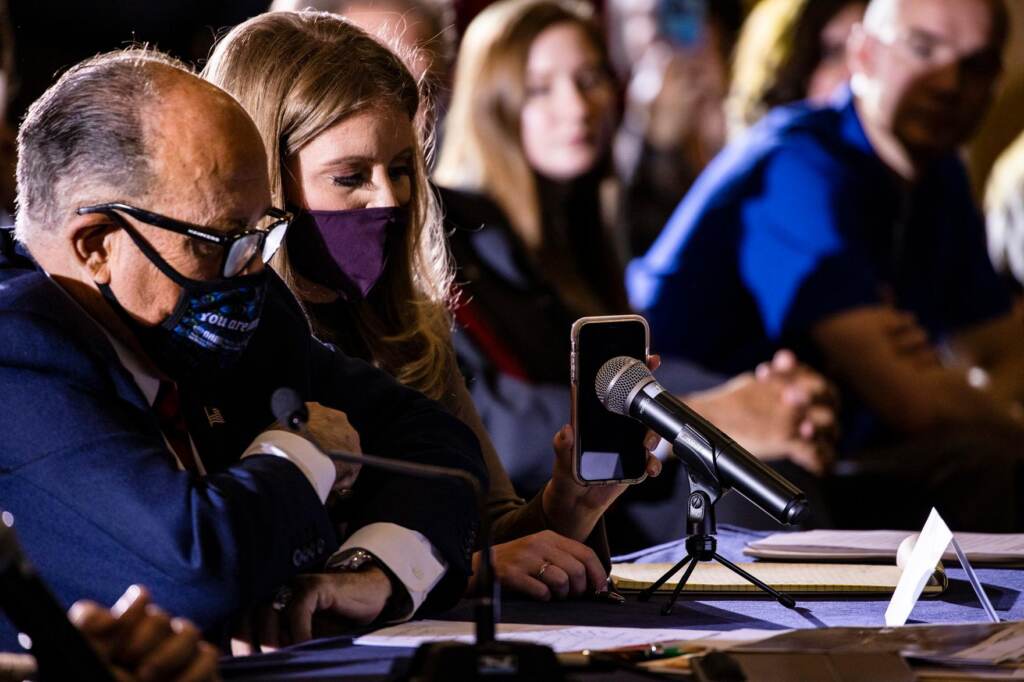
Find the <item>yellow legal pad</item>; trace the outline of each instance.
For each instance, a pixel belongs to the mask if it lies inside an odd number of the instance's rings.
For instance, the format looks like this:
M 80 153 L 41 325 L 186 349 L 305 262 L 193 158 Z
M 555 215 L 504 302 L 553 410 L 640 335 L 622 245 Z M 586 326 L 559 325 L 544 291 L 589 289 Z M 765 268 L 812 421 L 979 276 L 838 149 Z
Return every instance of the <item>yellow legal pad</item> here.
M 737 565 L 779 591 L 791 593 L 856 596 L 861 595 L 892 595 L 901 575 L 901 569 L 894 565 L 844 564 L 837 563 L 815 564 L 760 562 L 745 562 Z M 683 590 L 688 593 L 736 593 L 761 592 L 758 588 L 724 566 L 716 563 L 700 562 Z M 673 566 L 662 563 L 613 564 L 612 576 L 618 589 L 629 591 L 646 589 Z M 924 595 L 939 595 L 946 589 L 948 582 L 940 565 L 924 589 Z M 672 591 L 682 575 L 681 571 L 660 587 L 658 591 Z

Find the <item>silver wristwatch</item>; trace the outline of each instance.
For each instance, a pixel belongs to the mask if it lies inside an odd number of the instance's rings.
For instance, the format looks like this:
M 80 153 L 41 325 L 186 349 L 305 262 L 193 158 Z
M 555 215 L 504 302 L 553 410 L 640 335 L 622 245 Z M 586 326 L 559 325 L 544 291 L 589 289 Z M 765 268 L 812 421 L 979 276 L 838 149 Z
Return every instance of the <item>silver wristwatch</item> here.
M 359 572 L 374 567 L 380 568 L 390 581 L 392 588 L 391 596 L 374 622 L 387 622 L 397 617 L 407 614 L 412 609 L 412 602 L 407 590 L 404 585 L 385 564 L 370 552 L 360 548 L 351 548 L 340 552 L 329 558 L 325 564 L 325 571 L 336 573 L 350 573 Z
M 325 565 L 325 569 L 332 572 L 358 572 L 369 568 L 375 566 L 381 567 L 381 564 L 373 554 L 361 548 L 350 548 L 350 549 L 340 552 L 329 558 Z

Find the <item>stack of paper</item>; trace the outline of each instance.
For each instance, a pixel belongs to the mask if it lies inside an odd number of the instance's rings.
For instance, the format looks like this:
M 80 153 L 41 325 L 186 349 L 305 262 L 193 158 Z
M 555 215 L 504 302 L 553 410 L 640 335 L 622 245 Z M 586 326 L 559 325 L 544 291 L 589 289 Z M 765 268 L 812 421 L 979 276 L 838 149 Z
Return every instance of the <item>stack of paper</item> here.
M 909 531 L 880 530 L 874 531 L 850 531 L 816 530 L 803 532 L 779 533 L 749 543 L 743 553 L 757 558 L 806 561 L 810 560 L 841 561 L 878 561 L 895 562 L 897 551 L 903 539 L 916 534 Z M 971 563 L 988 564 L 1024 564 L 1024 534 L 958 533 L 956 537 Z M 951 546 L 943 556 L 943 560 L 950 561 L 957 559 Z

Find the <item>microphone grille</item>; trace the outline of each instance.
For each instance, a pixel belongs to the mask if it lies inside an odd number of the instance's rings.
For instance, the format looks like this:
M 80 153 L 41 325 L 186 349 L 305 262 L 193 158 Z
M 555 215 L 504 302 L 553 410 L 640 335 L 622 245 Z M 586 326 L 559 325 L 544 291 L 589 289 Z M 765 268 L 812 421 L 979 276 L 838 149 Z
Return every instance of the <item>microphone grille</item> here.
M 308 420 L 308 412 L 300 395 L 293 389 L 286 387 L 281 387 L 274 391 L 271 400 L 271 411 L 280 424 L 290 429 L 295 430 L 298 424 L 295 420 L 304 421 Z
M 617 414 L 624 415 L 628 413 L 627 399 L 635 387 L 640 383 L 652 375 L 644 363 L 637 359 L 626 356 L 617 356 L 604 363 L 598 371 L 595 380 L 595 388 L 600 402 L 610 411 Z

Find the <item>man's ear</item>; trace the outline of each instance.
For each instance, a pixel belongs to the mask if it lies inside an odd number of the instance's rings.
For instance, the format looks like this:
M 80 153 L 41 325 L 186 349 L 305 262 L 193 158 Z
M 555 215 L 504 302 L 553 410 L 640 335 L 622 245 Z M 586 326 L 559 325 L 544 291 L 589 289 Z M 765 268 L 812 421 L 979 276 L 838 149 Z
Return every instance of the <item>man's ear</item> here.
M 847 39 L 847 66 L 852 78 L 857 79 L 871 78 L 874 74 L 874 58 L 873 46 L 874 39 L 865 28 L 862 23 L 858 23 L 853 26 Z
M 87 214 L 74 217 L 67 230 L 76 262 L 89 273 L 92 280 L 99 284 L 108 284 L 110 280 L 110 263 L 116 235 L 121 229 L 109 216 L 102 214 Z

